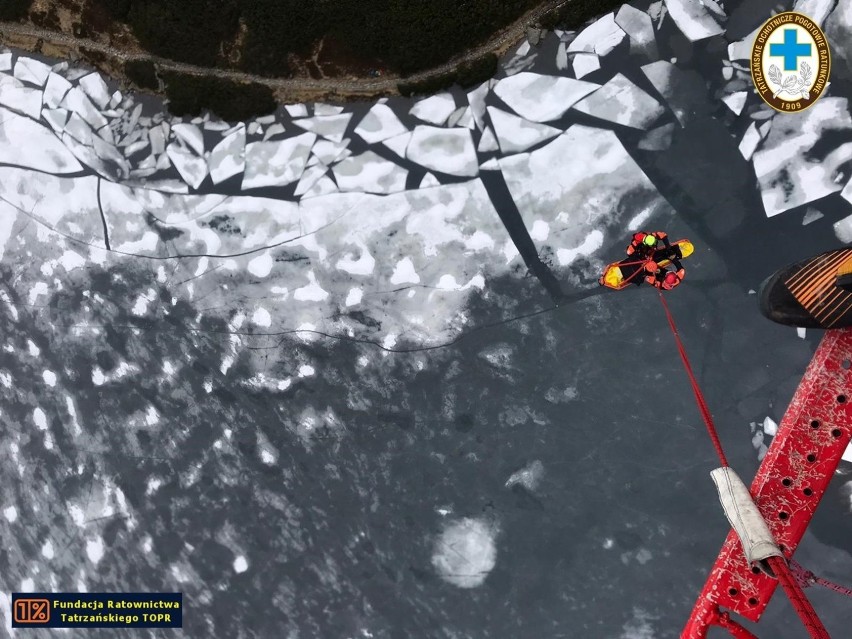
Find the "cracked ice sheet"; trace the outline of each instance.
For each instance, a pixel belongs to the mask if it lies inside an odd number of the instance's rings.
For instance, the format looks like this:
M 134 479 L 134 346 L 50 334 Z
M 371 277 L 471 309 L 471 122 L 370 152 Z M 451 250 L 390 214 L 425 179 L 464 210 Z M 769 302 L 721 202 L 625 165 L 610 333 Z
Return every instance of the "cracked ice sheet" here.
M 571 106 L 601 86 L 599 84 L 568 78 L 524 72 L 499 80 L 493 91 L 518 115 L 533 122 L 548 122 L 562 117 Z
M 212 253 L 227 258 L 182 258 L 175 282 L 203 273 L 175 293 L 205 299 L 202 308 L 223 317 L 254 299 L 267 298 L 271 331 L 312 324 L 316 330 L 342 335 L 351 330 L 360 337 L 384 341 L 391 334 L 418 343 L 442 343 L 463 327 L 464 308 L 471 294 L 485 285 L 488 279 L 509 275 L 519 259 L 481 181 L 474 181 L 382 196 L 351 193 L 320 196 L 297 203 L 243 196 L 228 197 L 165 195 L 103 183 L 102 198 L 114 248 L 156 255 Z M 169 230 L 182 232 L 165 246 L 144 220 L 147 211 L 169 223 Z M 359 323 L 346 314 L 354 310 L 377 322 Z M 404 290 L 393 292 L 402 283 L 412 284 Z M 361 296 L 349 294 L 359 288 Z
M 298 205 L 293 202 L 248 196 L 166 194 L 146 189 L 130 187 L 104 182 L 101 187 L 101 201 L 113 249 L 121 252 L 151 256 L 176 255 L 207 255 L 219 270 L 226 273 L 245 269 L 250 261 L 263 253 L 268 246 L 292 241 L 300 235 Z M 149 219 L 159 227 L 177 233 L 167 244 L 160 239 Z M 236 255 L 248 251 L 256 251 L 247 255 Z
M 41 109 L 42 92 L 36 89 L 25 87 L 18 79 L 8 76 L 0 74 L 0 104 L 6 107 L 29 117 L 34 120 L 39 120 Z
M 356 191 L 374 193 L 390 193 L 404 190 L 408 171 L 395 163 L 387 160 L 371 151 L 345 159 L 332 168 L 336 182 L 341 191 Z
M 478 162 L 470 131 L 466 129 L 446 129 L 438 127 L 419 125 L 415 129 L 406 150 L 406 157 L 410 160 L 432 170 L 452 175 L 465 176 L 475 176 L 478 172 Z
M 22 226 L 7 244 L 7 255 L 9 246 L 19 243 L 28 250 L 40 245 L 39 256 L 45 255 L 45 259 L 56 251 L 69 249 L 83 255 L 91 254 L 87 261 L 102 262 L 106 253 L 101 249 L 105 247 L 102 222 L 97 203 L 98 178 L 93 176 L 69 178 L 35 172 L 25 169 L 9 167 L 0 167 L 0 197 L 16 209 L 18 223 Z M 27 258 L 26 263 L 32 262 L 32 258 Z
M 843 182 L 837 179 L 844 164 L 852 161 L 852 141 L 839 145 L 829 144 L 824 156 L 812 159 L 809 152 L 819 143 L 826 144 L 826 137 L 842 132 L 848 135 L 852 127 L 852 118 L 849 113 L 847 98 L 825 97 L 805 111 L 774 118 L 774 123 L 760 150 L 754 152 L 753 161 L 766 214 L 770 217 L 839 191 L 843 188 Z
M 566 132 L 544 147 L 533 152 L 500 159 L 499 163 L 509 188 L 528 229 L 536 232 L 540 249 L 556 256 L 563 267 L 579 256 L 593 253 L 611 234 L 620 235 L 626 222 L 640 211 L 647 211 L 650 216 L 670 208 L 647 177 L 626 151 L 614 133 L 574 124 Z M 546 236 L 542 224 L 549 226 Z
M 82 166 L 77 159 L 57 138 L 51 130 L 25 117 L 0 107 L 0 162 L 32 168 L 56 174 L 82 172 Z

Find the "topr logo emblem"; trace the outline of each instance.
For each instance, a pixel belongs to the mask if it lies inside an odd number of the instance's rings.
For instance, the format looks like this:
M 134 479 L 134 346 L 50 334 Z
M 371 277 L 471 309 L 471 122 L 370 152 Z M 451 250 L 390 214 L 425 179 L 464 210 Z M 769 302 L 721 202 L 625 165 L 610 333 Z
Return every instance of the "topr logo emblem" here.
M 831 63 L 828 42 L 820 26 L 807 16 L 797 12 L 778 13 L 760 28 L 753 44 L 750 63 L 752 79 L 761 98 L 774 109 L 788 113 L 803 111 L 813 104 L 824 92 L 828 83 Z

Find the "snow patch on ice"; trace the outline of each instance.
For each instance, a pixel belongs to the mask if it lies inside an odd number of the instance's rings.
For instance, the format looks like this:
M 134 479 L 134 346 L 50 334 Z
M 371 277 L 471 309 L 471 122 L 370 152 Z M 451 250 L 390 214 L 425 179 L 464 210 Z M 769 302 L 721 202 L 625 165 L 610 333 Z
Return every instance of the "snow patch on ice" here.
M 483 584 L 488 574 L 496 564 L 496 530 L 488 522 L 478 519 L 465 518 L 447 525 L 443 532 L 436 541 L 431 562 L 440 576 L 450 584 L 463 588 L 474 588 Z
M 414 265 L 410 258 L 405 257 L 396 264 L 390 280 L 391 283 L 395 285 L 404 284 L 417 284 L 421 282 L 420 277 L 416 272 Z

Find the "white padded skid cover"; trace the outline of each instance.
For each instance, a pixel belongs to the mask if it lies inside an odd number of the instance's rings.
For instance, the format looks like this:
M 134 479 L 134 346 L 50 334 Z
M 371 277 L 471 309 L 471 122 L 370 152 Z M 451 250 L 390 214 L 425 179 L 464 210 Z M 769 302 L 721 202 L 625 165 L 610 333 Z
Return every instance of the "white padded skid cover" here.
M 747 562 L 751 565 L 773 556 L 783 556 L 748 490 L 736 473 L 730 468 L 717 468 L 711 472 L 711 477 L 716 485 L 725 515 L 741 540 Z

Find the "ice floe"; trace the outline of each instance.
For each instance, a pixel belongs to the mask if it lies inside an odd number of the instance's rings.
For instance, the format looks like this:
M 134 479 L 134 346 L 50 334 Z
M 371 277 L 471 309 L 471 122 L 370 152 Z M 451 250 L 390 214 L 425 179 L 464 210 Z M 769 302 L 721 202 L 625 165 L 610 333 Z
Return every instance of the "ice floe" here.
M 322 115 L 309 118 L 294 120 L 294 124 L 302 128 L 328 140 L 339 143 L 342 141 L 346 130 L 352 117 L 352 113 L 342 113 L 335 115 Z
M 734 93 L 727 95 L 722 98 L 723 101 L 735 115 L 740 115 L 747 101 L 748 91 L 739 91 Z
M 838 182 L 838 172 L 852 161 L 852 142 L 830 147 L 820 154 L 817 161 L 811 157 L 813 148 L 819 143 L 825 145 L 830 136 L 842 131 L 848 135 L 852 130 L 852 123 L 846 98 L 826 97 L 818 101 L 808 109 L 798 113 L 776 117 L 762 148 L 754 153 L 753 162 L 761 191 L 761 195 L 767 216 L 772 216 L 842 190 L 843 183 Z
M 395 163 L 387 160 L 372 151 L 367 151 L 362 154 L 350 157 L 336 164 L 332 169 L 338 186 L 341 191 L 360 191 L 374 193 L 390 193 L 404 190 L 408 171 Z
M 427 172 L 424 176 L 419 186 L 420 189 L 428 188 L 436 186 L 440 186 L 439 180 L 432 174 Z
M 302 195 L 302 200 L 331 194 L 339 191 L 334 181 L 328 176 L 328 175 L 324 175 L 318 179 L 311 188 Z
M 531 122 L 493 107 L 488 107 L 488 113 L 495 131 L 500 148 L 503 154 L 514 153 L 524 151 L 561 133 L 561 130 L 543 124 Z
M 344 110 L 344 107 L 337 105 L 332 105 L 324 103 L 314 103 L 314 114 L 317 116 L 328 116 L 341 114 Z M 273 122 L 271 116 L 263 116 L 271 119 L 267 123 Z
M 277 122 L 270 125 L 266 130 L 263 135 L 262 141 L 267 141 L 277 136 L 283 135 L 286 131 L 285 127 L 281 123 Z
M 208 165 L 204 158 L 197 155 L 190 149 L 178 143 L 170 143 L 167 147 L 166 152 L 173 165 L 187 185 L 194 189 L 198 188 L 207 176 Z
M 412 132 L 407 132 L 394 137 L 387 139 L 381 143 L 403 159 L 405 157 L 405 153 L 412 136 Z
M 572 68 L 577 79 L 582 78 L 589 74 L 599 70 L 601 67 L 599 58 L 597 54 L 585 52 L 579 52 L 572 55 Z
M 761 29 L 762 25 L 760 25 L 743 39 L 728 44 L 728 57 L 730 61 L 745 60 L 750 59 L 754 41 Z
M 4 72 L 12 70 L 12 53 L 7 51 L 7 52 L 0 53 L 0 71 Z
M 489 83 L 483 83 L 467 94 L 467 98 L 476 127 L 480 129 L 484 128 L 484 121 L 486 110 L 485 99 L 489 90 Z
M 246 135 L 244 126 L 240 126 L 237 130 L 232 132 L 224 138 L 213 148 L 208 160 L 210 175 L 214 184 L 218 184 L 231 177 L 243 172 L 245 168 L 245 157 Z
M 490 127 L 484 129 L 477 149 L 479 153 L 486 153 L 499 151 L 499 145 L 496 136 Z
M 652 20 L 648 14 L 627 4 L 623 4 L 615 15 L 615 24 L 621 28 L 630 38 L 630 54 L 641 55 L 648 59 L 653 60 L 658 58 L 658 50 Z
M 760 132 L 755 122 L 752 122 L 747 129 L 741 140 L 738 148 L 743 157 L 749 161 L 752 159 L 753 155 L 764 136 Z
M 437 125 L 443 125 L 456 108 L 456 104 L 451 94 L 443 93 L 426 98 L 419 101 L 410 109 L 410 114 L 419 119 L 426 122 Z
M 204 154 L 204 140 L 202 130 L 196 125 L 188 123 L 176 123 L 171 128 L 172 133 L 195 153 L 200 156 Z
M 577 102 L 599 88 L 598 84 L 574 79 L 526 72 L 522 72 L 499 81 L 494 88 L 494 93 L 499 97 L 518 115 L 533 122 L 546 122 L 558 119 Z
M 824 217 L 823 213 L 813 208 L 809 208 L 806 212 L 803 218 L 802 223 L 803 226 L 810 224 Z
M 101 109 L 106 109 L 110 103 L 111 97 L 108 87 L 99 73 L 92 73 L 80 79 L 78 84 L 83 91 L 96 106 Z
M 302 104 L 296 104 L 292 105 L 285 105 L 285 109 L 289 115 L 293 118 L 306 117 L 309 115 L 308 110 L 306 105 Z
M 78 87 L 72 87 L 67 93 L 60 104 L 60 106 L 79 115 L 95 130 L 107 125 L 108 123 L 106 119 L 98 108 L 94 105 L 86 94 Z
M 305 133 L 298 136 L 281 141 L 267 142 L 253 142 L 246 145 L 245 171 L 242 185 L 244 189 L 257 188 L 271 186 L 284 186 L 298 180 L 301 176 L 316 137 L 313 133 Z
M 42 92 L 36 89 L 25 87 L 21 81 L 16 78 L 5 75 L 0 75 L 0 104 L 19 113 L 25 115 L 36 121 L 40 116 L 42 105 Z
M 44 63 L 34 59 L 25 57 L 18 57 L 15 64 L 14 76 L 21 81 L 35 85 L 41 88 L 44 86 L 51 71 L 51 67 Z
M 714 19 L 713 14 L 700 0 L 665 0 L 668 12 L 680 31 L 691 41 L 698 41 L 724 33 L 724 28 Z
M 360 122 L 355 130 L 355 134 L 359 136 L 369 144 L 374 144 L 407 132 L 407 128 L 401 123 L 399 119 L 389 107 L 383 104 L 378 104 L 373 106 Z
M 510 488 L 517 485 L 522 486 L 530 491 L 535 491 L 538 487 L 542 480 L 544 475 L 544 464 L 539 460 L 534 460 L 524 467 L 512 474 L 506 482 L 505 486 Z
M 466 129 L 448 129 L 419 124 L 415 129 L 406 150 L 406 157 L 428 169 L 448 174 L 460 176 L 475 176 L 478 172 L 478 162 L 470 131 Z
M 67 93 L 72 87 L 71 83 L 67 81 L 64 77 L 55 73 L 51 73 L 48 78 L 45 85 L 43 97 L 43 105 L 47 108 L 57 108 Z
M 567 47 L 566 43 L 559 43 L 557 47 L 557 52 L 556 59 L 555 63 L 558 70 L 563 71 L 567 70 L 568 66 L 568 62 Z
M 341 142 L 332 142 L 328 140 L 321 139 L 316 141 L 311 151 L 312 157 L 308 164 L 309 166 L 313 164 L 314 159 L 325 166 L 329 167 L 336 162 L 341 160 L 348 155 L 347 150 L 349 144 L 349 140 L 345 140 Z
M 594 53 L 600 56 L 605 56 L 625 40 L 626 33 L 616 22 L 614 13 L 608 13 L 594 22 L 579 33 L 574 40 L 569 43 L 567 52 L 587 52 Z
M 578 102 L 572 108 L 597 118 L 625 126 L 641 129 L 647 129 L 663 114 L 664 109 L 657 101 L 634 84 L 623 75 L 619 73 L 603 86 Z
M 320 179 L 328 173 L 328 168 L 321 164 L 317 164 L 306 169 L 300 179 L 295 190 L 295 195 L 298 197 L 308 193 Z

